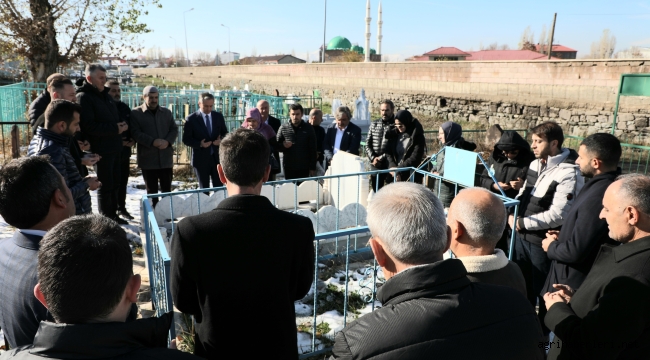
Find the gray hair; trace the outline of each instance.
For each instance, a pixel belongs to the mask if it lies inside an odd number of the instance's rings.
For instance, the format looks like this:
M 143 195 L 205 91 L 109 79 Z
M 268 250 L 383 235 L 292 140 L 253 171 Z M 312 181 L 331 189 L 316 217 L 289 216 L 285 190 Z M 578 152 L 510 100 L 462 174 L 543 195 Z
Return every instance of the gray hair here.
M 626 174 L 618 177 L 616 181 L 621 181 L 621 197 L 623 197 L 630 201 L 629 205 L 634 207 L 641 212 L 647 215 L 650 215 L 650 177 L 640 174 Z
M 310 116 L 313 115 L 318 117 L 322 117 L 323 115 L 323 111 L 317 108 L 313 108 L 310 112 Z
M 439 260 L 447 244 L 447 226 L 443 207 L 440 201 L 429 189 L 419 184 L 408 182 L 397 182 L 384 187 L 373 197 L 368 209 L 367 222 L 373 236 L 378 237 L 386 247 L 388 252 L 399 261 L 405 264 L 412 265 L 428 264 Z
M 450 212 L 448 216 L 460 222 L 464 227 L 467 233 L 468 237 L 478 245 L 486 245 L 494 247 L 503 235 L 507 220 L 505 207 L 500 199 L 491 192 L 483 188 L 474 187 L 470 190 L 485 192 L 492 200 L 488 203 L 478 204 L 471 201 L 458 201 L 453 203 L 453 213 Z M 496 207 L 496 203 L 501 204 Z M 460 191 L 468 191 L 469 189 Z
M 350 109 L 346 106 L 342 106 L 338 107 L 335 115 L 336 117 L 336 119 L 340 119 L 340 115 L 342 114 L 346 115 L 348 120 L 352 120 L 352 117 Z
M 85 70 L 85 76 L 89 76 L 93 74 L 94 72 L 99 71 L 106 72 L 106 70 L 102 65 L 98 64 L 87 64 Z

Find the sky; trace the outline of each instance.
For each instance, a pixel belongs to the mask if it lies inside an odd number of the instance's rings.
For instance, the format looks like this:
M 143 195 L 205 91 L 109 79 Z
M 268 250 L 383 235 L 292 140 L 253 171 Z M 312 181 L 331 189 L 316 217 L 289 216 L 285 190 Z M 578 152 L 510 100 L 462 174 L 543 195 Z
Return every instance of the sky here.
M 382 53 L 392 61 L 397 61 L 444 46 L 453 46 L 465 51 L 476 50 L 491 43 L 506 44 L 512 49 L 516 49 L 523 32 L 530 25 L 536 43 L 544 25 L 550 30 L 554 12 L 558 12 L 554 44 L 561 44 L 578 50 L 578 57 L 588 54 L 592 43 L 599 40 L 605 28 L 617 39 L 616 52 L 633 46 L 650 47 L 650 0 L 549 0 L 543 1 L 503 0 L 483 1 L 382 0 L 383 28 Z M 169 56 L 177 46 L 185 51 L 186 42 L 183 15 L 186 10 L 195 9 L 185 14 L 188 51 L 191 59 L 198 51 L 206 51 L 214 55 L 217 50 L 239 52 L 243 57 L 255 52 L 259 55 L 294 54 L 300 58 L 318 59 L 318 49 L 323 44 L 324 0 L 249 0 L 245 1 L 199 0 L 161 0 L 162 10 L 150 6 L 148 15 L 141 18 L 153 32 L 138 37 L 145 50 L 153 46 L 159 47 Z M 366 0 L 328 0 L 326 42 L 340 35 L 361 46 L 365 44 L 365 26 Z M 377 47 L 377 13 L 379 0 L 371 0 L 371 48 Z

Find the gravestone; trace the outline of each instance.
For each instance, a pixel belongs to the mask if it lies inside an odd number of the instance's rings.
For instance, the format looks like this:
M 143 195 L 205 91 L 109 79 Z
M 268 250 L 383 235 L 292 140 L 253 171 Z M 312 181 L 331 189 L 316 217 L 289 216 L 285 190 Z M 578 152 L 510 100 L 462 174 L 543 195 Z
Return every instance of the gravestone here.
M 369 102 L 366 98 L 364 89 L 362 89 L 359 98 L 355 102 L 355 108 L 352 120 L 356 125 L 366 125 L 370 124 L 370 106 Z
M 485 144 L 490 147 L 493 147 L 500 139 L 504 131 L 500 126 L 499 124 L 494 124 L 496 125 L 493 125 L 487 130 L 485 140 Z

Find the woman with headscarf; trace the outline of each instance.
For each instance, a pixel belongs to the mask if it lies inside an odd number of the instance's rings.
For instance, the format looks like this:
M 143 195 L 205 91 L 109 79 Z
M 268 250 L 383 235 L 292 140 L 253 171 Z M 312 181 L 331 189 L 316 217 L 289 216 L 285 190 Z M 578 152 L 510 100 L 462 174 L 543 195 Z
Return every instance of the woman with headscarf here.
M 420 165 L 424 157 L 426 144 L 423 127 L 417 119 L 413 118 L 412 114 L 407 110 L 399 110 L 395 116 L 395 128 L 390 130 L 386 133 L 385 138 L 389 140 L 390 144 L 387 154 L 389 168 L 393 168 L 416 167 Z M 408 181 L 410 176 L 409 170 L 391 174 L 399 181 Z M 422 174 L 415 174 L 414 181 L 421 183 L 422 178 Z
M 257 131 L 265 137 L 269 142 L 270 148 L 273 149 L 277 146 L 276 134 L 272 127 L 264 122 L 261 121 L 261 115 L 260 111 L 256 108 L 252 108 L 246 111 L 246 118 L 241 127 Z M 276 176 L 275 175 L 280 172 L 279 165 L 279 159 L 270 160 L 270 164 L 272 165 L 272 169 L 269 177 L 269 181 L 274 181 Z M 279 166 L 275 169 L 273 169 L 273 160 Z M 275 158 L 274 157 L 273 152 L 271 152 L 271 157 Z
M 439 129 L 438 138 L 445 147 L 453 147 L 469 151 L 473 151 L 477 148 L 476 144 L 465 140 L 462 136 L 462 128 L 460 124 L 451 121 L 447 121 L 440 126 Z M 440 191 L 439 198 L 445 208 L 449 207 L 455 195 L 455 185 L 448 182 L 442 181 L 440 185 Z M 444 166 L 445 154 L 444 151 L 438 155 L 435 174 L 442 176 L 444 175 Z M 438 184 L 435 185 L 434 191 L 438 191 Z
M 481 175 L 480 186 L 500 195 L 499 186 L 503 189 L 507 197 L 513 198 L 518 194 L 520 189 L 523 185 L 530 164 L 535 158 L 530 146 L 516 131 L 504 131 L 499 141 L 495 146 L 494 150 L 487 163 L 487 167 Z M 499 185 L 495 183 L 490 174 L 494 176 Z

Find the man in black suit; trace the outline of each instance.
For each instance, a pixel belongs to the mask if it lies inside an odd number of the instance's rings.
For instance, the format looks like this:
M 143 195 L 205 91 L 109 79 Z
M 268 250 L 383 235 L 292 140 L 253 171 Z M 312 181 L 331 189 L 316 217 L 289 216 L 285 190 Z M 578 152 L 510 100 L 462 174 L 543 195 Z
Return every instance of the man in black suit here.
M 256 131 L 240 128 L 228 135 L 221 143 L 220 163 L 217 167 L 221 181 L 225 184 L 229 196 L 212 211 L 182 219 L 178 224 L 171 247 L 171 291 L 175 306 L 183 313 L 194 315 L 196 322 L 195 355 L 211 359 L 224 354 L 223 348 L 240 340 L 241 334 L 250 330 L 250 325 L 262 317 L 274 326 L 274 336 L 260 337 L 247 350 L 246 356 L 252 358 L 264 358 L 272 348 L 275 357 L 281 359 L 298 358 L 294 302 L 304 297 L 310 289 L 314 273 L 313 225 L 308 218 L 276 209 L 266 197 L 260 196 L 262 185 L 267 181 L 270 171 L 268 160 L 270 151 L 267 139 Z M 245 312 L 232 311 L 232 294 L 236 294 L 238 307 L 249 310 Z M 263 307 L 259 306 L 259 294 L 272 294 Z M 274 274 L 275 281 L 270 281 L 259 274 L 270 271 Z M 220 276 L 217 282 L 214 277 L 231 272 L 237 268 L 237 276 Z M 227 323 L 228 331 L 223 332 L 222 325 Z
M 17 229 L 12 239 L 0 239 L 0 325 L 10 348 L 32 344 L 41 321 L 50 318 L 47 310 L 34 296 L 34 288 L 37 283 L 37 257 L 40 241 L 47 231 L 65 219 L 75 214 L 75 205 L 73 196 L 60 173 L 50 164 L 47 156 L 32 156 L 13 160 L 0 170 L 0 214 L 6 222 Z
M 191 162 L 194 169 L 199 184 L 199 188 L 210 188 L 210 179 L 212 179 L 212 187 L 218 187 L 223 186 L 216 169 L 216 165 L 219 164 L 219 150 L 221 141 L 228 132 L 223 115 L 219 112 L 213 110 L 215 100 L 212 94 L 206 92 L 201 94 L 199 105 L 200 110 L 186 118 L 182 140 L 185 145 L 193 148 Z
M 315 108 L 310 111 L 309 118 L 309 122 L 312 126 L 314 130 L 316 136 L 317 148 L 317 162 L 322 165 L 324 158 L 324 141 L 326 133 L 324 128 L 320 126 L 322 122 L 323 114 L 322 110 Z
M 281 125 L 281 121 L 278 119 L 270 115 L 270 106 L 267 100 L 261 100 L 257 102 L 257 107 L 260 112 L 261 116 L 261 121 L 264 122 L 273 128 L 277 135 L 277 132 Z
M 359 151 L 361 139 L 361 129 L 350 121 L 351 119 L 351 113 L 348 107 L 342 106 L 337 109 L 336 116 L 336 122 L 328 127 L 323 145 L 326 160 L 328 165 L 330 164 L 333 157 L 337 152 L 341 151 L 356 155 L 359 155 Z

